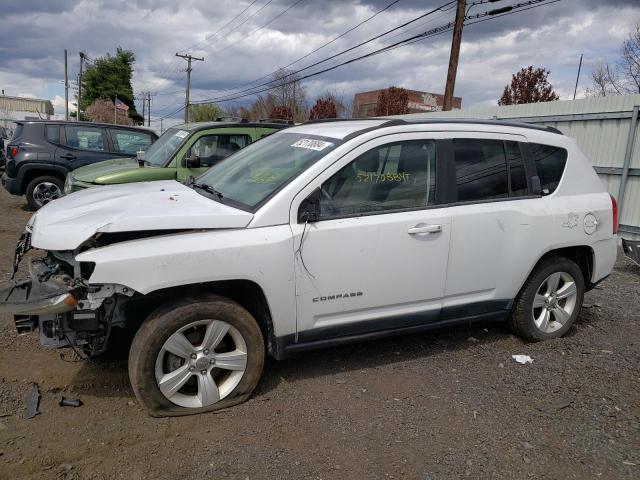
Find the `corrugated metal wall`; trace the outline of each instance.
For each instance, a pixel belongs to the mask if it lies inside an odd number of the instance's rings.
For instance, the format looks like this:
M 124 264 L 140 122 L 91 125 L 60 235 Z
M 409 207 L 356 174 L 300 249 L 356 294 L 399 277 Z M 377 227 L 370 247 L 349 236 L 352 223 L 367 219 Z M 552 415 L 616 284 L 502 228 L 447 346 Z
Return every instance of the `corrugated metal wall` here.
M 640 106 L 640 94 L 630 95 L 520 105 L 483 107 L 474 109 L 404 115 L 398 118 L 431 118 L 436 117 L 497 119 L 523 121 L 557 128 L 566 135 L 575 138 L 581 149 L 591 160 L 608 191 L 616 197 L 621 205 L 620 220 L 622 236 L 633 238 L 640 238 L 640 137 L 638 115 L 638 106 Z M 624 183 L 624 198 L 620 199 L 621 187 L 623 177 L 627 177 Z M 633 124 L 634 132 L 630 131 Z
M 19 111 L 20 112 L 30 112 L 35 114 L 39 113 L 42 115 L 54 115 L 54 109 L 51 101 L 47 100 L 21 97 L 0 96 L 0 111 L 7 112 Z

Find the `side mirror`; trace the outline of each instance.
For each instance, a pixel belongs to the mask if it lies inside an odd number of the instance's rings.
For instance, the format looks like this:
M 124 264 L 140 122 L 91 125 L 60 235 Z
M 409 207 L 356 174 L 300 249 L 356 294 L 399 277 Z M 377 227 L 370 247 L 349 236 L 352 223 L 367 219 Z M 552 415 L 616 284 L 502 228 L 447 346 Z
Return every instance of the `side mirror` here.
M 298 223 L 305 223 L 307 222 L 312 223 L 318 221 L 320 216 L 320 187 L 311 193 L 300 205 L 298 212 Z
M 541 195 L 542 193 L 541 182 L 539 176 L 536 175 L 531 177 L 531 193 L 534 195 Z
M 194 169 L 202 167 L 201 166 L 201 161 L 199 156 L 195 155 L 191 156 L 189 156 L 185 158 L 185 167 L 190 169 Z

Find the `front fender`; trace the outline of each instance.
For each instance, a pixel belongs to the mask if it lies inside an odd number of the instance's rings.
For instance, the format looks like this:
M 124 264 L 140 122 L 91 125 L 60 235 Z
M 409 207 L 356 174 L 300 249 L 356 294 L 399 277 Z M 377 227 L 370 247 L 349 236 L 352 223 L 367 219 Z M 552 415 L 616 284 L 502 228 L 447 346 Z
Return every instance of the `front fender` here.
M 86 251 L 76 256 L 77 261 L 94 263 L 95 267 L 88 284 L 115 283 L 125 285 L 143 294 L 174 287 L 221 281 L 240 280 L 250 280 L 262 289 L 270 306 L 274 324 L 279 323 L 278 336 L 295 332 L 295 288 L 293 240 L 289 224 L 263 228 L 215 230 L 185 233 L 128 241 Z

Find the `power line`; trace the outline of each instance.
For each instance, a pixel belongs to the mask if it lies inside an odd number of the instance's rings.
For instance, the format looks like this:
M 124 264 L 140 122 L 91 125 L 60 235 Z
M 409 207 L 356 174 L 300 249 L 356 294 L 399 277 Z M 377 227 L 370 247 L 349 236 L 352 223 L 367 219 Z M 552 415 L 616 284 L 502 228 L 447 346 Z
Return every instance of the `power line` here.
M 361 22 L 354 26 L 315 49 L 292 62 L 280 68 L 281 69 L 285 69 L 299 62 L 338 40 L 363 25 L 390 8 L 402 0 L 394 0 L 385 7 L 378 11 Z M 239 85 L 236 89 L 253 84 L 272 75 L 278 71 L 276 70 L 260 77 L 252 81 Z M 226 91 L 235 90 L 233 89 L 235 88 L 223 90 Z
M 204 37 L 204 40 L 194 44 L 189 47 L 183 49 L 188 52 L 192 50 L 204 42 L 217 35 L 228 26 L 241 16 L 255 4 L 259 0 L 253 0 L 247 7 L 217 30 L 211 34 Z M 162 70 L 157 76 L 163 76 L 172 66 L 176 64 L 176 60 L 174 57 L 171 62 L 166 66 Z M 247 20 L 253 16 L 253 15 L 247 17 Z
M 296 1 L 260 27 L 255 29 L 247 34 L 244 38 L 230 44 L 228 44 L 219 50 L 212 52 L 212 54 L 221 52 L 237 44 L 246 40 L 254 34 L 263 29 L 285 14 L 287 12 L 296 6 L 300 3 L 306 0 L 296 0 Z
M 322 60 L 316 62 L 294 72 L 289 73 L 280 79 L 273 80 L 236 92 L 231 95 L 236 95 L 266 86 L 290 76 L 295 75 L 347 53 L 387 35 L 421 19 L 432 14 L 453 3 L 455 1 L 450 1 L 434 9 L 394 28 L 373 37 L 354 46 L 342 51 Z
M 286 85 L 322 74 L 348 64 L 386 52 L 399 47 L 408 45 L 424 39 L 444 33 L 452 29 L 453 21 L 449 23 L 400 41 L 388 46 L 373 51 L 338 64 L 303 76 L 279 85 L 278 87 Z M 487 11 L 474 15 L 465 17 L 465 21 L 473 19 L 477 21 L 465 23 L 471 25 L 488 20 L 493 19 L 550 4 L 559 2 L 561 0 L 532 0 L 509 6 L 509 10 L 503 13 L 495 13 L 505 9 Z M 250 96 L 277 88 L 277 87 L 268 87 L 261 90 L 241 95 L 240 92 L 232 96 L 202 100 L 194 103 L 204 103 L 228 101 Z

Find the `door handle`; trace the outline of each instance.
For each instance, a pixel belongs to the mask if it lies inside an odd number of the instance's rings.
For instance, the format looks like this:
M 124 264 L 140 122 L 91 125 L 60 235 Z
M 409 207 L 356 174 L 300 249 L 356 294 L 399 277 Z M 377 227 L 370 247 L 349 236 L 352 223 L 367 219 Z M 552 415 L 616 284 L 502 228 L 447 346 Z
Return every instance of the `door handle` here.
M 409 228 L 407 232 L 412 235 L 417 234 L 422 234 L 437 233 L 442 231 L 442 225 L 431 224 L 429 225 L 417 225 L 413 227 Z
M 65 159 L 70 160 L 76 159 L 76 156 L 70 153 L 63 155 L 61 155 L 61 158 Z

